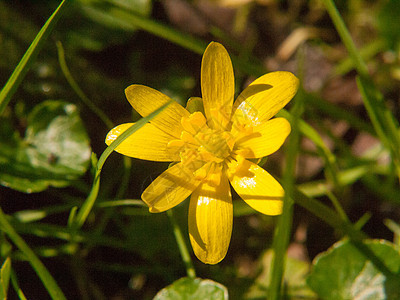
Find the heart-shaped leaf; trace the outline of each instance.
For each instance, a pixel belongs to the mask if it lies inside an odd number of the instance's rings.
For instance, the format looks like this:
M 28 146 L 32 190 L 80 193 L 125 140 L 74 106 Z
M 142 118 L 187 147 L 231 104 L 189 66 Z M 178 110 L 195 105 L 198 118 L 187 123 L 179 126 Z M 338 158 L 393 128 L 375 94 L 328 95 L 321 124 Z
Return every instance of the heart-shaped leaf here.
M 205 280 L 198 278 L 193 279 L 185 277 L 180 279 L 158 292 L 154 299 L 155 300 L 183 300 L 187 299 L 196 300 L 221 300 L 228 299 L 228 292 L 226 288 L 222 285 L 218 283 L 211 280 L 205 279 Z
M 361 300 L 372 299 L 400 299 L 400 281 L 399 277 L 400 267 L 400 259 L 399 250 L 392 244 L 386 241 L 378 240 L 368 240 L 363 243 L 371 252 L 375 257 L 370 259 L 349 241 L 343 241 L 336 244 L 330 249 L 324 253 L 319 255 L 315 260 L 313 269 L 307 280 L 309 286 L 318 294 L 321 299 L 356 299 Z M 371 260 L 378 260 L 385 265 L 393 275 L 383 274 L 375 265 Z
M 0 183 L 16 190 L 29 193 L 42 191 L 50 185 L 60 187 L 68 185 L 70 181 L 76 179 L 86 172 L 90 157 L 91 149 L 89 145 L 89 140 L 76 106 L 62 101 L 46 101 L 36 106 L 28 117 L 28 123 L 24 139 L 17 135 L 8 122 L 1 120 L 0 131 L 4 133 L 0 135 Z

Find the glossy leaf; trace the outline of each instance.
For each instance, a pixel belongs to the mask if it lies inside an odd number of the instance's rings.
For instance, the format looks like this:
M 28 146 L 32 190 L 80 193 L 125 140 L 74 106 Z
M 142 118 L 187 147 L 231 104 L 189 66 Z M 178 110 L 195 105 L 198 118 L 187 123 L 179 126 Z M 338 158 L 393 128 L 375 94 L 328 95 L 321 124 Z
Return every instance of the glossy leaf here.
M 370 259 L 363 255 L 353 244 L 348 241 L 343 241 L 336 244 L 330 249 L 316 258 L 313 269 L 307 280 L 309 286 L 323 299 L 400 299 L 400 280 L 398 275 L 400 271 L 400 260 L 399 249 L 389 242 L 381 240 L 368 240 L 364 244 L 373 254 L 375 258 L 383 262 L 386 266 L 394 275 L 383 274 Z
M 88 137 L 75 105 L 61 101 L 45 101 L 35 107 L 28 117 L 28 124 L 25 137 L 21 138 L 4 119 L 0 126 L 3 133 L 0 137 L 0 167 L 2 171 L 0 175 L 0 183 L 16 190 L 29 193 L 42 191 L 50 185 L 60 187 L 68 185 L 70 181 L 76 179 L 86 172 L 91 154 Z
M 211 280 L 205 279 L 205 280 L 198 278 L 193 279 L 185 277 L 178 280 L 174 282 L 174 283 L 158 292 L 154 299 L 155 300 L 183 300 L 187 299 L 196 300 L 205 300 L 203 299 L 212 300 L 219 300 L 228 299 L 228 292 L 226 288 L 222 285 L 218 283 Z

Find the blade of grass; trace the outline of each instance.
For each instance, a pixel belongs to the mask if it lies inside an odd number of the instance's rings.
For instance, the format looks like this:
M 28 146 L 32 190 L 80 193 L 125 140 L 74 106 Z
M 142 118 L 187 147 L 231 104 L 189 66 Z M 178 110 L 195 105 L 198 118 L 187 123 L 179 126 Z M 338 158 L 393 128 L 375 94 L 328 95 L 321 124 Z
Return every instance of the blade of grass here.
M 106 114 L 93 103 L 86 95 L 75 80 L 72 75 L 70 71 L 66 62 L 64 49 L 60 41 L 56 42 L 59 64 L 62 71 L 66 79 L 71 87 L 85 105 L 106 125 L 109 130 L 115 126 L 113 124 Z
M 22 290 L 20 289 L 18 281 L 16 275 L 14 271 L 12 271 L 11 274 L 11 282 L 15 291 L 18 296 L 20 300 L 27 300 L 27 299 L 24 294 Z
M 190 278 L 196 278 L 196 274 L 195 271 L 189 252 L 182 234 L 181 228 L 177 222 L 172 209 L 170 209 L 166 212 L 170 220 L 173 230 L 181 255 L 181 256 L 186 268 L 187 276 Z
M 299 146 L 300 136 L 298 123 L 303 110 L 302 92 L 296 98 L 295 104 L 291 112 L 293 120 L 291 124 L 292 129 L 285 157 L 286 159 L 286 169 L 283 178 L 283 185 L 285 192 L 283 204 L 283 210 L 282 214 L 279 218 L 274 237 L 273 245 L 274 253 L 272 263 L 269 287 L 269 295 L 268 299 L 274 300 L 283 299 L 281 294 L 286 258 L 286 254 L 291 232 L 293 212 L 293 192 L 295 181 L 295 168 Z
M 156 36 L 160 37 L 178 45 L 184 48 L 199 54 L 202 54 L 207 46 L 205 42 L 190 35 L 174 29 L 165 24 L 163 24 L 154 20 L 141 15 L 136 12 L 131 10 L 127 10 L 125 6 L 116 6 L 114 2 L 110 3 L 110 4 L 114 5 L 113 14 L 116 20 L 121 20 L 121 27 L 126 27 L 127 30 L 135 30 L 139 28 L 148 32 Z M 108 17 L 104 11 L 104 18 Z M 97 13 L 99 14 L 102 12 L 98 11 Z
M 99 191 L 100 181 L 100 174 L 103 166 L 105 162 L 109 155 L 113 152 L 116 147 L 122 143 L 125 139 L 138 130 L 155 117 L 167 107 L 173 100 L 171 100 L 147 116 L 141 119 L 129 128 L 123 133 L 106 148 L 98 160 L 95 172 L 94 180 L 91 191 L 89 195 L 79 210 L 74 221 L 71 226 L 76 229 L 81 227 L 84 223 L 92 208 L 96 200 Z
M 322 99 L 316 95 L 308 93 L 305 99 L 306 104 L 316 108 L 319 111 L 331 117 L 336 120 L 343 120 L 347 122 L 350 126 L 361 131 L 364 131 L 373 135 L 375 135 L 374 129 L 369 122 L 366 122 L 350 111 L 342 108 L 334 104 L 329 102 Z
M 111 129 L 115 126 L 105 113 L 97 106 L 90 99 L 83 91 L 72 75 L 70 71 L 66 62 L 65 56 L 65 52 L 61 42 L 57 41 L 56 45 L 58 54 L 59 64 L 62 71 L 66 79 L 71 87 L 85 105 L 105 124 L 108 129 Z M 124 164 L 124 171 L 120 187 L 117 193 L 116 198 L 121 198 L 124 194 L 127 189 L 130 175 L 131 165 L 131 161 L 129 157 L 123 156 Z
M 13 72 L 6 84 L 3 88 L 0 93 L 0 115 L 2 114 L 25 76 L 29 70 L 32 64 L 35 60 L 37 55 L 43 46 L 47 38 L 54 28 L 57 22 L 68 5 L 72 1 L 68 0 L 63 0 L 41 29 L 27 50 L 19 63 Z
M 3 263 L 0 269 L 0 295 L 1 299 L 6 299 L 8 294 L 10 277 L 12 269 L 11 268 L 11 261 L 10 257 L 7 257 Z
M 375 56 L 385 50 L 387 46 L 386 41 L 382 38 L 381 38 L 371 42 L 371 43 L 360 49 L 360 55 L 362 59 L 367 61 Z M 335 68 L 335 75 L 344 75 L 354 69 L 354 64 L 352 58 L 348 58 L 338 64 Z
M 398 150 L 400 148 L 399 125 L 390 110 L 385 106 L 383 98 L 378 89 L 376 88 L 369 75 L 368 69 L 366 64 L 362 58 L 360 52 L 356 47 L 344 22 L 333 1 L 334 0 L 322 0 L 344 44 L 347 49 L 359 76 L 357 79 L 358 86 L 362 94 L 364 103 L 370 118 L 377 133 L 382 142 L 391 152 L 393 160 L 396 166 L 397 175 L 400 180 L 400 154 Z
M 399 126 L 397 121 L 384 103 L 382 94 L 374 87 L 372 82 L 367 78 L 360 76 L 357 79 L 357 84 L 360 91 L 369 116 L 376 132 L 381 141 L 386 148 L 390 150 L 393 159 L 397 169 L 397 175 L 400 179 L 400 151 L 399 153 L 400 145 Z
M 39 223 L 33 223 L 25 224 L 18 222 L 15 220 L 9 219 L 11 224 L 20 234 L 29 235 L 35 236 L 43 238 L 51 238 L 72 243 L 74 242 L 77 243 L 88 244 L 88 243 L 99 246 L 103 247 L 108 247 L 112 249 L 122 249 L 126 251 L 132 251 L 132 247 L 126 240 L 122 240 L 114 237 L 105 235 L 99 236 L 95 234 L 91 233 L 87 233 L 79 230 L 75 231 L 67 227 L 47 224 Z
M 338 169 L 336 163 L 336 158 L 330 150 L 326 145 L 322 138 L 316 130 L 303 120 L 298 120 L 299 131 L 305 136 L 311 140 L 315 145 L 320 155 L 324 158 L 328 177 L 333 183 L 337 187 L 340 183 L 337 177 Z M 293 116 L 289 112 L 283 109 L 275 117 L 283 117 L 287 119 L 292 123 L 293 121 Z
M 368 68 L 361 56 L 359 51 L 356 47 L 348 30 L 340 14 L 332 0 L 321 0 L 323 3 L 335 26 L 344 44 L 347 49 L 355 67 L 357 71 L 361 76 L 365 77 L 369 77 Z
M 122 4 L 118 9 L 114 10 L 114 15 L 118 17 L 118 19 L 123 20 L 124 25 L 131 24 L 131 28 L 126 28 L 128 29 L 135 30 L 139 28 L 161 38 L 171 42 L 193 52 L 202 55 L 208 43 L 203 40 L 177 30 L 169 26 L 146 17 L 135 12 L 127 9 Z M 251 75 L 258 76 L 265 74 L 267 71 L 263 65 L 254 58 L 248 59 L 248 57 L 244 58 L 231 55 L 232 61 L 237 68 Z M 111 3 L 115 6 L 115 1 Z
M 334 228 L 344 235 L 349 236 L 352 240 L 360 241 L 368 237 L 364 232 L 354 227 L 352 224 L 345 220 L 337 213 L 332 209 L 316 200 L 312 198 L 307 196 L 295 187 L 293 200 L 294 199 L 295 203 L 301 206 L 306 209 L 314 215 L 322 220 L 332 227 Z
M 368 237 L 365 233 L 357 228 L 357 226 L 344 219 L 332 209 L 312 198 L 308 197 L 295 188 L 294 193 L 294 197 L 295 203 L 303 207 L 341 233 L 341 234 L 350 238 L 352 244 L 366 257 L 373 263 L 378 270 L 387 276 L 391 277 L 394 276 L 398 276 L 391 271 L 382 260 L 377 257 L 371 250 L 361 242 Z
M 23 252 L 26 258 L 29 262 L 39 277 L 52 298 L 62 300 L 67 299 L 54 279 L 46 268 L 29 246 L 25 242 L 18 234 L 11 224 L 8 221 L 4 213 L 0 207 L 0 224 L 1 228 L 7 235 L 10 239 L 18 248 L 22 252 Z
M 13 214 L 13 218 L 17 220 L 22 223 L 26 223 L 35 222 L 39 221 L 51 215 L 59 214 L 71 211 L 79 204 L 79 200 L 72 200 L 68 204 L 56 205 L 45 207 L 38 209 L 34 209 L 20 210 Z M 121 199 L 115 198 L 119 200 L 102 201 L 95 204 L 95 207 L 100 208 L 115 208 L 123 206 L 133 206 L 147 208 L 146 204 L 142 200 L 136 199 Z

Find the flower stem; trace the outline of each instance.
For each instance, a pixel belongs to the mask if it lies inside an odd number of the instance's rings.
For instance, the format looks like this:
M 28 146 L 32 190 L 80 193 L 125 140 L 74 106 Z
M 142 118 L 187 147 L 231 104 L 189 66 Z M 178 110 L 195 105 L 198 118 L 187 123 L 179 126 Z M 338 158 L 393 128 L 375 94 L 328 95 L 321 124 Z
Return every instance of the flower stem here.
M 183 237 L 182 232 L 174 216 L 172 209 L 167 210 L 167 214 L 173 227 L 174 234 L 181 254 L 183 261 L 185 265 L 187 274 L 189 278 L 195 278 L 196 276 L 195 270 L 187 247 Z

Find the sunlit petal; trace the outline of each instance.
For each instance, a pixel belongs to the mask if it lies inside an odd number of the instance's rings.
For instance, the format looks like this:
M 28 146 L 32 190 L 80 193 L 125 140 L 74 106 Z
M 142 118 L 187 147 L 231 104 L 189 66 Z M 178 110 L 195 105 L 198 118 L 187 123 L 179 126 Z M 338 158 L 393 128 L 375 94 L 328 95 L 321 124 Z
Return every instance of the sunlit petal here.
M 145 117 L 166 103 L 171 100 L 168 96 L 156 90 L 146 86 L 140 85 L 132 85 L 125 89 L 126 97 L 132 106 L 141 116 Z M 159 114 L 155 118 L 151 120 L 151 123 L 155 125 L 159 129 L 179 139 L 182 130 L 181 121 L 182 117 L 188 117 L 189 113 L 186 109 L 176 102 L 174 101 L 169 105 Z
M 209 44 L 203 56 L 201 68 L 201 86 L 204 109 L 208 122 L 209 126 L 214 129 L 225 129 L 230 121 L 234 96 L 234 76 L 232 64 L 229 55 L 224 47 L 218 43 L 214 42 Z
M 174 152 L 167 148 L 168 142 L 175 138 L 174 137 L 162 131 L 153 125 L 148 123 L 135 132 L 122 142 L 115 150 L 120 153 L 127 156 L 146 160 L 157 161 L 179 161 L 180 159 L 179 153 L 175 151 Z M 108 133 L 105 141 L 107 145 L 110 145 L 114 140 L 131 126 L 135 123 L 126 123 L 117 126 Z
M 282 208 L 284 192 L 280 184 L 266 171 L 257 165 L 245 159 L 239 166 L 231 166 L 231 171 L 229 179 L 234 189 L 245 202 L 254 209 L 266 215 L 277 215 L 281 213 Z
M 278 71 L 265 74 L 254 81 L 239 95 L 234 104 L 233 122 L 241 122 L 245 121 L 256 126 L 269 119 L 275 115 L 280 110 L 293 98 L 297 91 L 298 87 L 298 79 L 292 73 L 283 71 Z
M 211 186 L 206 182 L 200 185 L 191 196 L 189 210 L 189 230 L 190 240 L 195 254 L 203 263 L 212 264 L 216 264 L 224 258 L 227 252 L 229 245 L 231 236 L 233 220 L 233 210 L 231 198 L 231 194 L 228 179 L 220 173 L 214 175 L 222 176 L 219 186 Z
M 145 190 L 142 195 L 142 199 L 149 207 L 150 212 L 163 212 L 177 205 L 187 198 L 198 186 L 201 182 L 195 178 L 193 172 L 179 163 L 169 168 L 156 178 Z
M 271 154 L 277 151 L 282 145 L 285 140 L 289 134 L 291 130 L 290 123 L 286 119 L 282 118 L 274 118 L 257 126 L 253 128 L 253 133 L 237 141 L 235 147 L 240 150 L 241 149 L 248 150 L 243 152 L 245 158 L 260 158 Z

